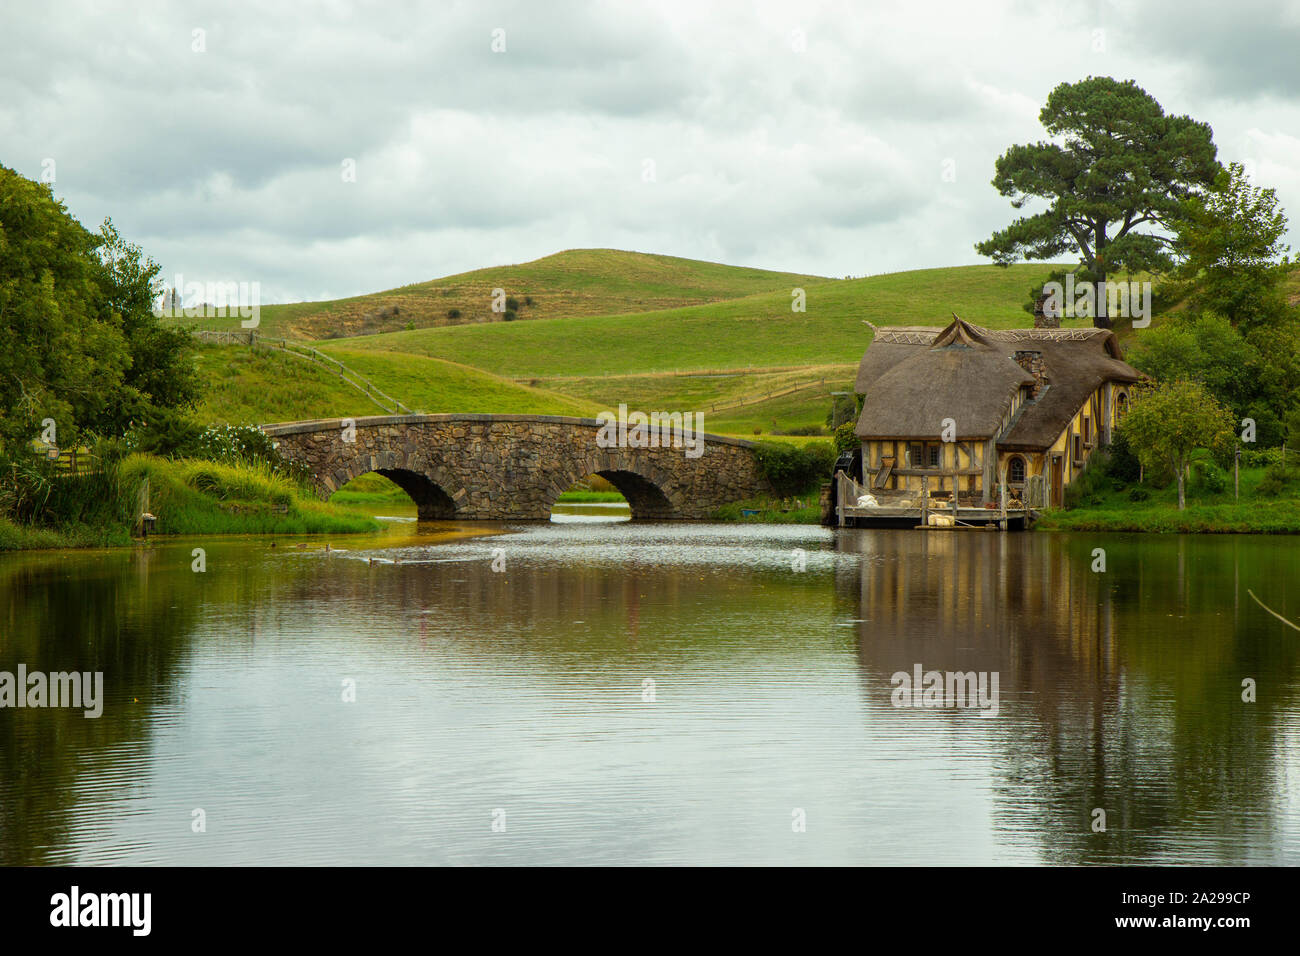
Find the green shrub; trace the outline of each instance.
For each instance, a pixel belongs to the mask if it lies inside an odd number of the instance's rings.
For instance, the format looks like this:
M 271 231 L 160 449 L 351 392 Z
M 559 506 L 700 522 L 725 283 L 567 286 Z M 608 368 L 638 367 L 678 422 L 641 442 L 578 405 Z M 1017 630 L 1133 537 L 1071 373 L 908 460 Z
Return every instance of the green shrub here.
M 125 440 L 126 447 L 132 451 L 164 457 L 182 457 L 196 454 L 205 427 L 181 413 L 169 410 L 156 410 L 147 421 L 138 423 L 127 433 Z
M 1136 486 L 1130 489 L 1128 496 L 1129 500 L 1133 502 L 1141 502 L 1149 500 L 1150 496 L 1150 492 L 1145 488 L 1141 486 Z
M 281 462 L 271 437 L 255 426 L 222 425 L 205 428 L 187 450 L 187 457 L 195 457 L 226 464 L 262 462 L 274 467 Z
M 1225 491 L 1227 486 L 1227 475 L 1216 463 L 1205 461 L 1193 466 L 1193 487 L 1212 494 L 1219 494 Z
M 129 503 L 120 488 L 116 461 L 101 462 L 99 469 L 74 475 L 58 471 L 51 462 L 34 456 L 29 459 L 24 457 L 0 463 L 0 515 L 23 525 L 55 529 L 93 525 L 112 526 L 127 520 Z M 82 459 L 82 467 L 92 463 Z
M 1127 435 L 1120 429 L 1109 447 L 1109 456 L 1107 460 L 1107 474 L 1116 483 L 1122 485 L 1130 485 L 1137 482 L 1141 473 L 1140 462 L 1131 449 Z
M 1283 451 L 1281 447 L 1269 448 L 1253 448 L 1243 447 L 1241 458 L 1241 467 L 1267 467 L 1271 465 L 1281 465 L 1283 460 Z M 1296 448 L 1288 448 L 1287 457 L 1295 463 L 1297 452 Z M 1228 462 L 1231 464 L 1231 454 Z
M 835 429 L 832 444 L 836 456 L 847 451 L 857 451 L 861 446 L 861 441 L 855 434 L 856 423 L 852 421 L 847 421 Z
M 802 448 L 781 442 L 762 441 L 756 444 L 755 451 L 760 472 L 768 481 L 778 496 L 796 495 L 820 487 L 821 483 L 829 478 L 836 454 L 829 442 L 812 442 Z
M 1286 472 L 1279 463 L 1267 467 L 1263 476 L 1256 488 L 1256 495 L 1263 497 L 1276 497 L 1282 494 L 1286 480 Z
M 1113 487 L 1107 473 L 1110 457 L 1107 449 L 1101 449 L 1094 453 L 1089 459 L 1082 472 L 1066 487 L 1064 495 L 1064 507 L 1068 510 L 1084 504 L 1096 504 L 1100 502 L 1100 494 Z

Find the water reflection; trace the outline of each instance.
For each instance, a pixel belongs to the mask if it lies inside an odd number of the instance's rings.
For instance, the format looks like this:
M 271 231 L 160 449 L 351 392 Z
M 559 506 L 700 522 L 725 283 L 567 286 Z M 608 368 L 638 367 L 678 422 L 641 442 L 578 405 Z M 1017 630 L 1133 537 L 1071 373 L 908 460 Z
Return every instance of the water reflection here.
M 107 699 L 103 718 L 86 721 L 79 711 L 0 711 L 0 863 L 948 862 L 1297 862 L 1299 825 L 1297 639 L 1245 596 L 1248 587 L 1287 617 L 1300 617 L 1294 548 L 1279 539 L 1083 538 L 1032 534 L 831 531 L 810 527 L 575 523 L 493 528 L 421 524 L 345 541 L 205 540 L 207 572 L 191 571 L 191 542 L 157 543 L 142 551 L 0 556 L 1 669 L 104 670 Z M 928 669 L 999 672 L 1000 714 L 894 709 L 889 676 L 919 663 Z M 1241 703 L 1242 677 L 1259 680 L 1259 702 Z M 1107 809 L 1108 832 L 1091 833 L 1091 808 Z M 210 832 L 192 833 L 191 812 L 205 809 Z M 1105 545 L 1107 572 L 1093 573 L 1093 548 Z M 507 833 L 491 831 L 493 810 L 507 811 Z M 793 810 L 807 813 L 808 832 L 792 832 Z M 357 702 L 343 702 L 344 681 L 355 682 Z
M 857 615 L 863 682 L 875 715 L 899 727 L 894 733 L 975 736 L 995 770 L 994 828 L 1037 834 L 1042 859 L 1053 862 L 1297 862 L 1299 827 L 1295 799 L 1296 641 L 1258 609 L 1242 605 L 1244 578 L 1269 589 L 1279 609 L 1289 604 L 1281 568 L 1295 569 L 1294 550 L 1277 540 L 970 534 L 858 533 L 842 534 L 836 546 L 860 559 L 837 572 L 836 597 Z M 971 723 L 971 712 L 902 710 L 891 707 L 889 676 L 919 664 L 939 670 L 1001 672 L 1002 716 L 997 722 Z M 1249 677 L 1268 687 L 1254 704 L 1242 702 L 1242 681 Z M 1107 811 L 1107 833 L 1091 831 L 1094 807 Z M 1100 546 L 1105 545 L 1106 572 L 1093 572 Z

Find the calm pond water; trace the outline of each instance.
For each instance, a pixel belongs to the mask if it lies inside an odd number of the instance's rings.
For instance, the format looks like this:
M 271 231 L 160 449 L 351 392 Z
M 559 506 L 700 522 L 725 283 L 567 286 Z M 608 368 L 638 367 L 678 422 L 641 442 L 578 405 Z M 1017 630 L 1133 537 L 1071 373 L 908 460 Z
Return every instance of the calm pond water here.
M 1300 863 L 1300 635 L 1257 606 L 1248 589 L 1281 614 L 1300 621 L 1296 539 L 862 531 L 834 532 L 813 527 L 568 522 L 481 533 L 482 527 L 393 524 L 384 536 L 321 540 L 211 539 L 158 542 L 137 550 L 0 556 L 0 671 L 104 671 L 104 715 L 94 720 L 70 709 L 0 709 L 0 864 L 945 863 Z M 998 710 L 894 707 L 892 675 L 915 669 L 997 674 Z M 1243 679 L 1256 680 L 1256 702 L 1242 702 Z M 206 571 L 192 571 L 194 547 L 205 549 Z M 1106 832 L 1092 832 L 1095 808 L 1106 811 Z M 1106 572 L 1092 571 L 1097 547 L 1105 548 Z M 207 832 L 193 832 L 201 808 Z

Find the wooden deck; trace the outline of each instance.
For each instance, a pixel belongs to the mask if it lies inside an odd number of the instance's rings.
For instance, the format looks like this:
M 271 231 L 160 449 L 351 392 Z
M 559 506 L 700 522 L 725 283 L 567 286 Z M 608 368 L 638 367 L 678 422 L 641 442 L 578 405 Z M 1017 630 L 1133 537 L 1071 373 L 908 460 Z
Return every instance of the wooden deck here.
M 866 508 L 846 505 L 840 509 L 840 526 L 868 526 L 872 525 L 913 527 L 923 530 L 959 530 L 963 528 L 998 527 L 999 523 L 1005 521 L 1009 527 L 1023 527 L 1034 513 L 1029 509 L 1008 509 L 1005 513 L 996 509 L 961 507 L 955 510 L 946 508 L 936 509 L 889 507 Z M 927 523 L 930 515 L 936 515 L 954 518 L 953 525 L 937 525 Z
M 879 494 L 859 485 L 849 476 L 842 472 L 837 474 L 835 501 L 838 525 L 844 527 L 864 527 L 871 526 L 916 528 L 922 530 L 1000 529 L 1006 530 L 1027 528 L 1036 512 L 1026 507 L 1013 508 L 1004 506 L 993 508 L 967 506 L 941 507 L 938 500 L 926 499 L 922 505 L 905 507 L 893 504 L 885 497 L 879 507 L 861 507 L 856 504 L 859 496 L 869 494 L 881 499 Z M 940 516 L 951 519 L 951 523 L 936 524 L 931 522 L 931 516 Z

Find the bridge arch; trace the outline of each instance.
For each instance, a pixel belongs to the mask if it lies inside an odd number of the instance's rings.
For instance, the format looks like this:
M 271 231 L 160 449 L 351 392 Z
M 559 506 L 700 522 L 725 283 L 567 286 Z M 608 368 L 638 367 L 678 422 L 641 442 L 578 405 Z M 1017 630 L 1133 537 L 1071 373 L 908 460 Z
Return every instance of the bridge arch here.
M 556 499 L 566 490 L 589 475 L 597 475 L 609 481 L 627 500 L 633 520 L 670 520 L 680 517 L 680 501 L 675 503 L 671 480 L 658 469 L 648 465 L 625 461 L 618 461 L 605 466 L 588 468 L 583 464 L 567 468 L 561 473 L 565 476 L 553 481 L 546 505 L 548 514 L 553 512 Z
M 463 500 L 466 494 L 454 477 L 436 464 L 425 461 L 422 455 L 404 455 L 392 450 L 367 454 L 357 454 L 345 457 L 331 476 L 334 486 L 330 492 L 367 473 L 377 473 L 398 485 L 416 505 L 418 520 L 456 520 L 459 500 Z
M 392 469 L 380 468 L 373 471 L 396 484 L 410 497 L 417 507 L 418 521 L 434 520 L 445 521 L 455 519 L 456 505 L 450 494 L 424 474 L 406 469 Z

